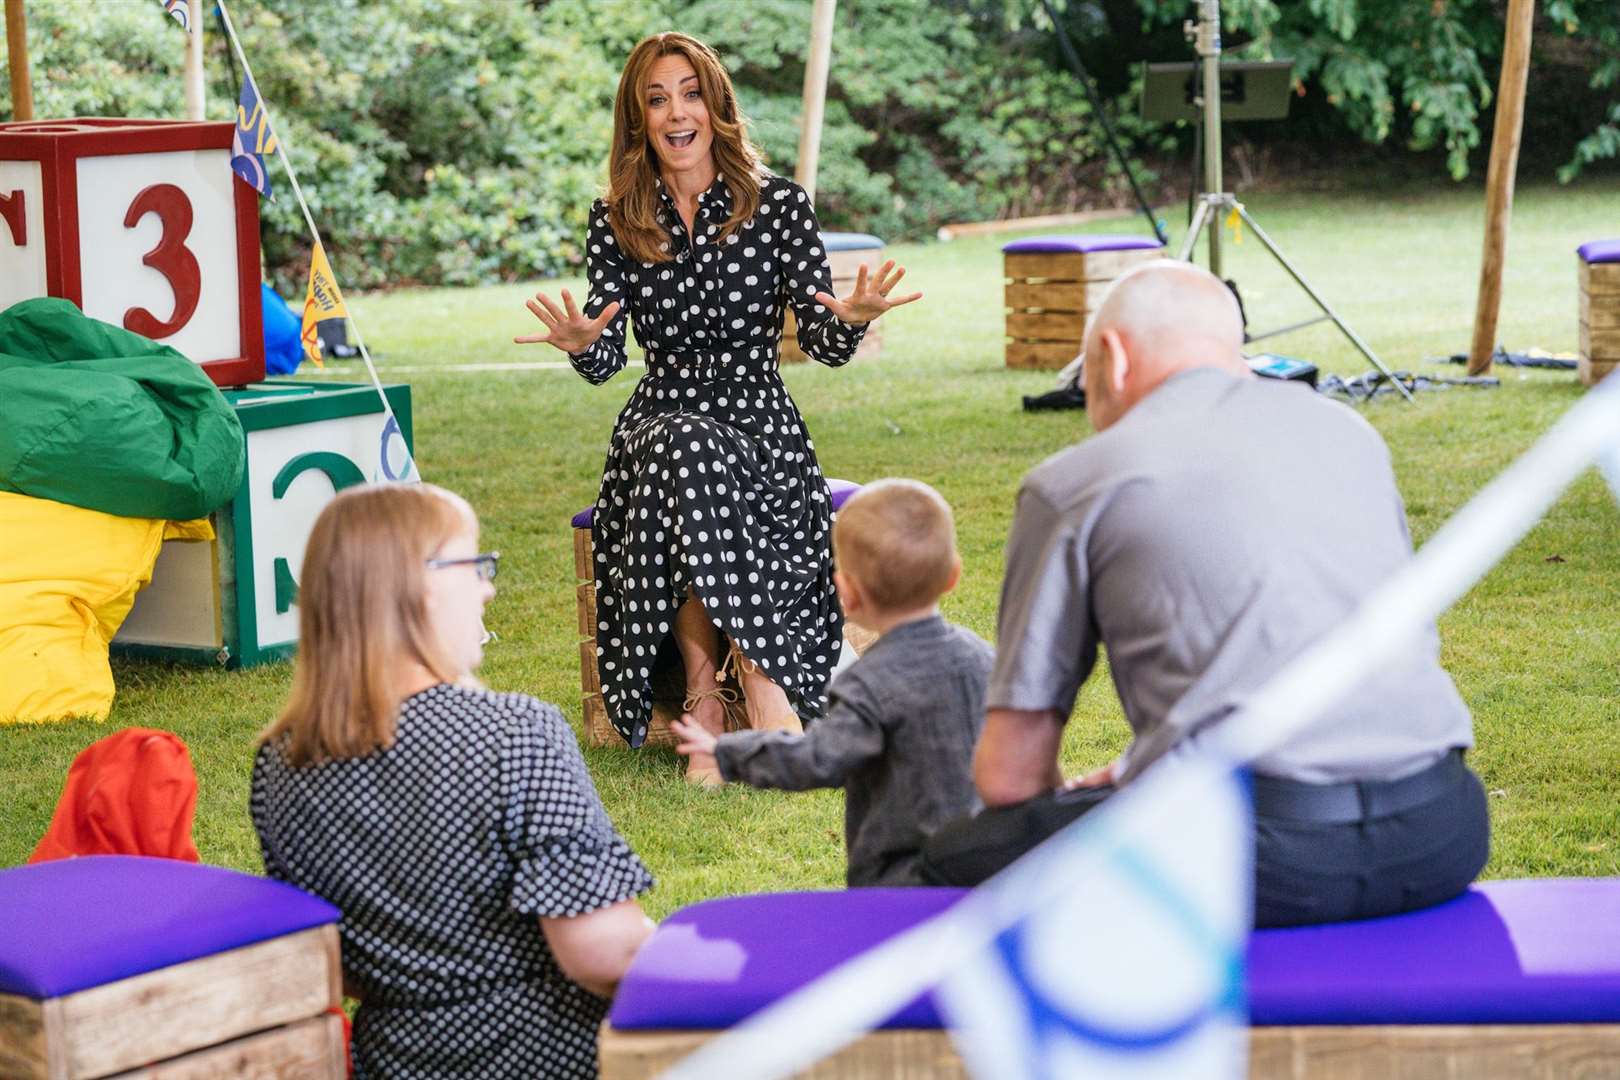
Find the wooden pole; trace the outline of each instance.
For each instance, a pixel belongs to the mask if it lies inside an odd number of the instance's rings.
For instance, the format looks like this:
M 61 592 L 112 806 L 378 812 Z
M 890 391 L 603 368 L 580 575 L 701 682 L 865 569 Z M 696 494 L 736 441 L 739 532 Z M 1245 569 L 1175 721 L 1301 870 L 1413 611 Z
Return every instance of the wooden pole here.
M 811 38 L 804 83 L 802 124 L 795 178 L 813 202 L 815 195 L 820 141 L 829 69 L 836 0 L 814 0 Z
M 32 120 L 34 116 L 26 37 L 26 22 L 23 4 L 24 0 L 5 0 L 7 46 L 8 50 L 11 98 L 13 106 L 12 119 L 18 121 Z
M 204 4 L 198 4 L 189 19 L 190 27 L 187 33 L 184 74 L 186 118 L 193 121 L 205 120 L 205 90 L 203 56 Z
M 1467 371 L 1471 376 L 1490 372 L 1500 308 L 1507 236 L 1522 129 L 1535 0 L 1509 0 L 1502 68 L 1498 90 L 1492 147 L 1487 177 L 1484 249 L 1473 334 Z

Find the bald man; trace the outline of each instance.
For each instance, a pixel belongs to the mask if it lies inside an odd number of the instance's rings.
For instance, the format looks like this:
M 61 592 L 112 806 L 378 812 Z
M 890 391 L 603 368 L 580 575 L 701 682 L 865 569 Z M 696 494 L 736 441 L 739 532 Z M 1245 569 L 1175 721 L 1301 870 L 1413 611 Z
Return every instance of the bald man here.
M 1142 267 L 1118 279 L 1088 326 L 1083 377 L 1094 436 L 1042 462 L 1023 481 L 1007 549 L 994 672 L 973 769 L 986 812 L 943 829 L 925 849 L 925 874 L 937 884 L 975 884 L 1227 715 L 1304 647 L 1334 627 L 1412 555 L 1405 519 L 1384 443 L 1356 412 L 1298 386 L 1254 378 L 1243 359 L 1241 314 L 1225 285 L 1194 265 L 1164 261 Z M 1487 861 L 1489 832 L 1483 789 L 1462 759 L 1472 742 L 1470 714 L 1438 661 L 1438 636 L 1432 629 L 1404 657 L 1276 751 L 1253 763 L 1256 816 L 1256 922 L 1267 927 L 1384 915 L 1440 902 L 1466 889 Z M 1063 728 L 1101 647 L 1107 648 L 1112 677 L 1134 737 L 1121 758 L 1090 775 L 1066 783 L 1057 763 Z

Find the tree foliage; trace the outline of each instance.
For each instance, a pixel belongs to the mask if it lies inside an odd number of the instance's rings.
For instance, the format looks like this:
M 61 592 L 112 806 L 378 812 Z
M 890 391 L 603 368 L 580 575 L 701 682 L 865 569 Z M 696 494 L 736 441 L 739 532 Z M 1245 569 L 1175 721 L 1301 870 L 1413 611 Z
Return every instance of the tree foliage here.
M 622 60 L 637 39 L 661 28 L 683 29 L 713 43 L 732 70 L 754 134 L 774 170 L 791 176 L 796 163 L 811 0 L 238 0 L 232 11 L 257 80 L 344 282 L 353 286 L 482 282 L 558 272 L 578 264 L 588 204 L 604 183 L 612 101 Z M 828 227 L 865 229 L 893 239 L 926 234 L 946 222 L 1121 202 L 1125 185 L 1083 88 L 1062 58 L 1043 0 L 841 0 L 819 163 L 817 207 Z M 1295 121 L 1276 130 L 1440 152 L 1455 177 L 1476 167 L 1500 59 L 1504 0 L 1225 0 L 1223 14 L 1227 47 L 1240 56 L 1293 58 L 1299 96 Z M 178 116 L 182 110 L 182 36 L 153 0 L 67 4 L 27 3 L 37 115 Z M 1539 18 L 1530 117 L 1559 142 L 1565 177 L 1620 150 L 1620 5 L 1610 0 L 1546 0 Z M 1147 125 L 1135 117 L 1139 61 L 1192 58 L 1180 26 L 1195 11 L 1191 0 L 1051 0 L 1058 18 L 1071 33 L 1129 152 L 1151 161 L 1184 147 L 1191 132 Z M 266 267 L 284 292 L 300 293 L 310 240 L 283 171 L 271 164 L 278 199 L 262 204 Z M 209 116 L 232 117 L 237 90 L 234 61 L 217 31 L 208 37 Z M 1536 97 L 1548 72 L 1562 73 L 1559 92 Z M 0 115 L 11 107 L 0 85 Z

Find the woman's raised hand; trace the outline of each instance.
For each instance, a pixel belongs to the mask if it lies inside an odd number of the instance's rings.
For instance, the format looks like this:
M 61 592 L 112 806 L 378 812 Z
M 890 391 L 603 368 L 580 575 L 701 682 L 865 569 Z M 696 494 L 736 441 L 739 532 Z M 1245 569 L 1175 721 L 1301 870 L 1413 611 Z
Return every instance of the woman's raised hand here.
M 546 343 L 573 355 L 582 352 L 596 341 L 622 307 L 618 301 L 609 303 L 595 319 L 586 318 L 577 308 L 567 289 L 561 291 L 564 308 L 560 308 L 542 291 L 526 302 L 527 307 L 548 328 L 549 333 L 514 337 L 515 344 Z
M 875 277 L 869 277 L 865 263 L 859 266 L 853 293 L 840 300 L 825 292 L 815 293 L 815 300 L 833 312 L 841 321 L 851 324 L 868 323 L 892 308 L 913 302 L 923 297 L 920 292 L 893 298 L 889 296 L 906 271 L 888 259 L 878 268 Z

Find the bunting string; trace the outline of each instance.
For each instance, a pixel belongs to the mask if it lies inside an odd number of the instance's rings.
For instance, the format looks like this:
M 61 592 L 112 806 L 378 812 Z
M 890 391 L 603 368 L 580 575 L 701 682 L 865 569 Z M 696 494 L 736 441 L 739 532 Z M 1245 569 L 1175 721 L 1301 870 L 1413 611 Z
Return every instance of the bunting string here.
M 388 468 L 386 458 L 390 431 L 402 432 L 403 428 L 393 410 L 363 337 L 359 323 L 345 308 L 326 259 L 323 242 L 286 149 L 285 140 L 275 137 L 268 106 L 258 94 L 251 69 L 224 0 L 217 0 L 217 8 L 227 35 L 244 72 L 243 99 L 247 99 L 250 86 L 255 109 L 247 110 L 238 105 L 238 141 L 242 138 L 244 124 L 252 123 L 253 144 L 243 143 L 240 149 L 247 151 L 246 156 L 258 156 L 262 167 L 262 153 L 273 151 L 279 156 L 313 241 L 310 297 L 306 299 L 306 321 L 315 297 L 315 272 L 317 265 L 324 268 L 329 292 L 326 301 L 315 302 L 321 319 L 348 316 L 355 335 L 356 346 L 379 397 L 386 417 L 382 450 L 385 476 L 405 480 L 421 480 L 414 456 L 402 437 L 399 442 L 406 455 L 404 465 L 396 474 Z M 268 195 L 268 176 L 263 187 L 253 186 Z M 244 176 L 250 184 L 254 181 Z

